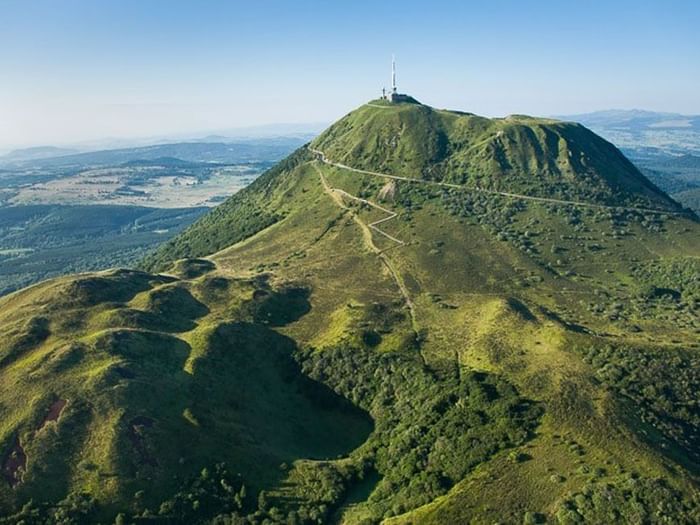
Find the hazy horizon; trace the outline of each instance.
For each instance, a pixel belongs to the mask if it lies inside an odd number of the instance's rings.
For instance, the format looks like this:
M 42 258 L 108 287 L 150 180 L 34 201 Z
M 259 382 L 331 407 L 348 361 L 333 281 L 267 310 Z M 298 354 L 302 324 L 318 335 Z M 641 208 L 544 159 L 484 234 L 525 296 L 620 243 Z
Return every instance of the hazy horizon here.
M 674 1 L 652 6 L 624 0 L 611 5 L 576 5 L 566 10 L 557 9 L 557 3 L 543 0 L 526 5 L 510 0 L 484 6 L 445 1 L 433 2 L 429 10 L 412 0 L 396 5 L 359 2 L 344 5 L 310 1 L 250 3 L 212 1 L 194 4 L 176 1 L 93 3 L 83 0 L 57 2 L 0 0 L 3 23 L 0 45 L 12 51 L 0 56 L 0 150 L 43 145 L 64 145 L 109 139 L 122 140 L 164 136 L 205 134 L 222 130 L 288 123 L 302 125 L 330 122 L 377 95 L 388 85 L 391 54 L 397 55 L 399 89 L 431 105 L 496 116 L 518 113 L 537 115 L 570 115 L 614 108 L 700 114 L 700 102 L 695 91 L 700 79 L 700 40 L 695 29 L 700 22 L 700 6 L 688 1 Z
M 299 122 L 297 123 L 275 123 L 219 129 L 207 129 L 183 131 L 170 133 L 165 132 L 152 135 L 108 136 L 99 136 L 73 141 L 55 141 L 48 143 L 31 143 L 8 146 L 0 144 L 0 155 L 19 150 L 48 147 L 55 147 L 61 149 L 73 149 L 77 151 L 92 151 L 102 149 L 112 149 L 138 147 L 170 143 L 199 141 L 221 137 L 231 141 L 283 137 L 315 135 L 324 129 L 330 123 Z

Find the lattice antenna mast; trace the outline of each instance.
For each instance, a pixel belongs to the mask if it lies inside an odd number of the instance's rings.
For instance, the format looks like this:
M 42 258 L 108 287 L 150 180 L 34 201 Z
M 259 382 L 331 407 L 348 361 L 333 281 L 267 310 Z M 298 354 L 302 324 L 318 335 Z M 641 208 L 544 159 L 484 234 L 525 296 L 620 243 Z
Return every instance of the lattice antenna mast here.
M 396 80 L 396 74 L 395 57 L 396 56 L 392 55 L 392 93 L 397 93 Z

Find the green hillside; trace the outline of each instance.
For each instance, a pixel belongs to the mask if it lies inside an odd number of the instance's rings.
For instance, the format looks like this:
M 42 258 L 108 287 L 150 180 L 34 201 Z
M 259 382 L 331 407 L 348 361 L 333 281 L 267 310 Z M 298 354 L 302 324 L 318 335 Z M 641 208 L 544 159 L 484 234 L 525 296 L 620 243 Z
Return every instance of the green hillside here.
M 96 522 L 241 523 L 697 523 L 700 435 L 699 370 L 700 223 L 649 182 L 611 145 L 579 125 L 524 117 L 490 119 L 413 104 L 383 104 L 376 101 L 357 109 L 146 259 L 142 271 L 119 270 L 48 281 L 0 299 L 0 505 L 8 523 Z
M 199 257 L 211 254 L 246 238 L 278 221 L 284 212 L 284 203 L 278 200 L 282 195 L 277 189 L 283 181 L 280 175 L 290 171 L 304 161 L 308 161 L 311 157 L 305 148 L 300 148 L 261 176 L 248 186 L 232 196 L 181 234 L 163 245 L 163 247 L 147 258 L 143 265 L 146 268 L 166 269 L 175 259 L 190 257 Z
M 347 115 L 314 141 L 314 145 L 336 162 L 353 161 L 352 167 L 425 179 L 459 183 L 474 187 L 546 197 L 618 205 L 653 206 L 675 209 L 676 205 L 654 186 L 612 145 L 579 124 L 514 115 L 501 119 L 489 119 L 470 114 L 438 110 L 426 106 L 403 104 L 378 111 L 378 107 L 366 106 Z

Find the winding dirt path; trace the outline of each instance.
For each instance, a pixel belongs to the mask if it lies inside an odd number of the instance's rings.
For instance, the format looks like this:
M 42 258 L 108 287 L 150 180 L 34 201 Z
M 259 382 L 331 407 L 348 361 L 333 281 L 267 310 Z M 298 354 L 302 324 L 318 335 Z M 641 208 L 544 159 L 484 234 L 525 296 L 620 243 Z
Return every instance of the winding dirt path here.
M 337 188 L 331 188 L 331 190 L 348 198 L 365 204 L 380 210 L 388 214 L 388 216 L 368 224 L 367 226 L 375 231 L 400 245 L 405 245 L 406 243 L 377 228 L 377 225 L 396 218 L 398 214 L 368 200 L 354 196 L 344 190 Z
M 355 222 L 361 228 L 364 240 L 369 249 L 378 256 L 396 284 L 402 296 L 410 314 L 413 329 L 417 334 L 417 324 L 416 320 L 415 307 L 408 290 L 403 280 L 391 260 L 386 253 L 375 245 L 372 235 L 372 230 L 376 231 L 396 242 L 402 245 L 406 244 L 373 226 L 371 226 L 395 218 L 396 214 L 369 201 L 351 195 L 343 190 L 332 188 L 329 184 L 322 171 L 317 164 L 313 163 L 314 168 L 317 172 L 321 181 L 324 190 L 334 201 L 339 207 L 349 212 Z M 343 202 L 342 195 L 367 204 L 390 214 L 391 216 L 375 222 L 370 225 L 363 222 L 356 213 Z

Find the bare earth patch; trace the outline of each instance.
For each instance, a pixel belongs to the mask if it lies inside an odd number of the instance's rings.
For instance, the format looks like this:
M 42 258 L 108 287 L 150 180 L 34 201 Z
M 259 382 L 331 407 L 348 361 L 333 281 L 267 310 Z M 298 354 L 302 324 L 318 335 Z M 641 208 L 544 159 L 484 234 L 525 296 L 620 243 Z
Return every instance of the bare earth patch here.
M 2 466 L 2 477 L 8 482 L 10 486 L 14 488 L 21 482 L 23 474 L 26 468 L 27 457 L 21 445 L 18 437 L 16 437 L 13 445 L 7 454 L 3 459 Z
M 45 417 L 37 429 L 37 433 L 43 429 L 48 423 L 58 421 L 63 410 L 67 404 L 67 401 L 63 399 L 57 399 L 49 408 L 49 410 Z
M 145 441 L 144 435 L 145 431 L 154 426 L 154 421 L 146 416 L 137 416 L 130 421 L 129 426 L 129 438 L 140 459 L 141 463 L 149 466 L 156 467 L 158 464 L 155 458 L 149 451 Z

